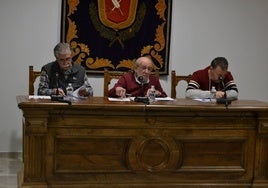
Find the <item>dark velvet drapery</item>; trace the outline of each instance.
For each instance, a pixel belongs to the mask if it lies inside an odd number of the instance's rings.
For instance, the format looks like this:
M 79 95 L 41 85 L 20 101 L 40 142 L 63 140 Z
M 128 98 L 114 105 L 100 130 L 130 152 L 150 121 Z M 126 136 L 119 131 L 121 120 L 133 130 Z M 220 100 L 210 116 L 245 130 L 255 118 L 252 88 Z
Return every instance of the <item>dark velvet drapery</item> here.
M 168 74 L 169 60 L 170 27 L 171 21 L 171 10 L 172 0 L 62 0 L 61 41 L 70 43 L 74 51 L 73 56 L 75 63 L 80 64 L 86 68 L 87 72 L 102 73 L 105 67 L 112 71 L 125 71 L 132 69 L 135 59 L 140 56 L 150 56 L 154 63 L 154 69 L 158 69 L 160 74 L 164 75 Z

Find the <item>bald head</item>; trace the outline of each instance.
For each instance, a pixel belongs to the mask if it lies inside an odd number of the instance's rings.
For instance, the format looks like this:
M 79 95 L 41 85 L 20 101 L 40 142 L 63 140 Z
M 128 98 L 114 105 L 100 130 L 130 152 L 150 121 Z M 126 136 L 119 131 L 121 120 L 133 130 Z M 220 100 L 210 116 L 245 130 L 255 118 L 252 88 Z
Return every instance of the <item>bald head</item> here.
M 139 57 L 135 62 L 135 69 L 139 67 L 139 66 L 143 66 L 144 65 L 152 67 L 152 60 L 150 58 L 146 57 Z

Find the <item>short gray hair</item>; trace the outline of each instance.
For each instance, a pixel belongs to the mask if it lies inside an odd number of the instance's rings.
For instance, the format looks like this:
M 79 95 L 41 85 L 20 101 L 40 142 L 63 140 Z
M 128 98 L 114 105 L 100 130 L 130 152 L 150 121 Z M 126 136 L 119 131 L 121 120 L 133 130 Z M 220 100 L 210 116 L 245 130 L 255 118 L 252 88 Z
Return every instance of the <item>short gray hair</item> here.
M 153 64 L 152 60 L 150 60 L 152 59 L 146 56 L 142 56 L 138 58 L 137 58 L 135 62 L 135 66 L 136 68 L 139 67 L 143 59 L 144 61 L 145 57 L 147 59 Z
M 70 45 L 67 43 L 58 43 L 54 48 L 54 56 L 57 57 L 59 56 L 57 55 L 64 54 L 67 52 L 65 51 L 69 51 L 71 54 L 72 52 Z

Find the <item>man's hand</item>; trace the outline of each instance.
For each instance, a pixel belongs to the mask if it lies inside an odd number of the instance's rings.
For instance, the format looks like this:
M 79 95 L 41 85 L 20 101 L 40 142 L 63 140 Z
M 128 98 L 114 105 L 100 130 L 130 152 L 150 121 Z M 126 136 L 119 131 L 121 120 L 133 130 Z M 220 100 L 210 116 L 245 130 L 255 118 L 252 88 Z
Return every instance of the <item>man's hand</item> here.
M 79 95 L 85 97 L 87 96 L 86 88 L 85 87 L 81 87 L 78 92 Z
M 161 92 L 157 90 L 155 90 L 155 96 L 157 97 L 161 96 Z M 146 93 L 146 96 L 149 97 L 150 91 L 150 89 L 148 89 Z
M 116 95 L 123 98 L 124 97 L 126 96 L 126 89 L 125 89 L 121 87 L 116 87 L 115 91 L 116 89 Z
M 60 88 L 58 88 L 58 94 L 62 96 L 66 96 L 65 95 L 64 91 Z M 57 93 L 57 88 L 54 88 L 53 90 L 53 94 L 56 95 Z
M 219 98 L 223 98 L 225 94 L 226 93 L 222 91 L 218 91 L 217 90 L 216 95 L 217 100 Z

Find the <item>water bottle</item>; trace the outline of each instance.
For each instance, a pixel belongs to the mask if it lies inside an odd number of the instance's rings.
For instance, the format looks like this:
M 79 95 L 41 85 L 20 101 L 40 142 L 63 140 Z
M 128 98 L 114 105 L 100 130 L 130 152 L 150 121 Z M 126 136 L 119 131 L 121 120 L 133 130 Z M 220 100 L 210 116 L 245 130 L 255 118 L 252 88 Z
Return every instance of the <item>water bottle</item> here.
M 155 101 L 155 88 L 153 84 L 150 89 L 149 96 L 149 101 L 151 102 Z
M 73 95 L 73 90 L 72 83 L 68 83 L 68 86 L 66 88 L 66 94 L 69 99 L 71 99 Z
M 216 91 L 215 86 L 212 86 L 210 93 L 211 93 L 211 98 L 210 96 L 211 102 L 215 103 L 216 101 L 216 95 L 217 89 Z

